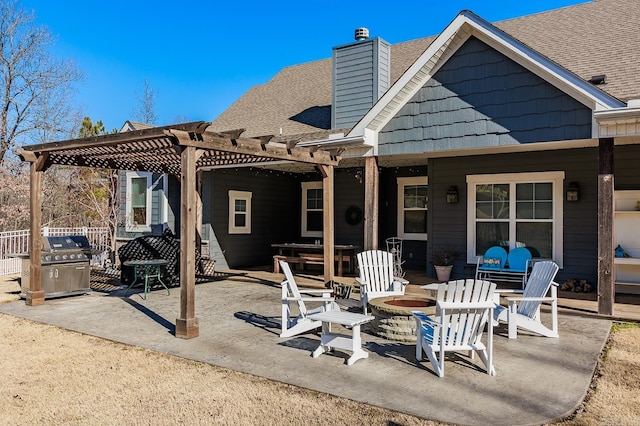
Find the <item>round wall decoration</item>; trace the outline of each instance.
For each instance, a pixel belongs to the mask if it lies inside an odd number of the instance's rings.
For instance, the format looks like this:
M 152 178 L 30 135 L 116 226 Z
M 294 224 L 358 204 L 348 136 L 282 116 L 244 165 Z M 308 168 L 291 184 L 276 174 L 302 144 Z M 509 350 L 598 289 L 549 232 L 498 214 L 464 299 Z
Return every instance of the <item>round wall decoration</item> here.
M 345 219 L 348 224 L 353 225 L 357 225 L 362 221 L 363 217 L 363 213 L 361 208 L 354 205 L 350 205 L 347 209 L 345 213 Z

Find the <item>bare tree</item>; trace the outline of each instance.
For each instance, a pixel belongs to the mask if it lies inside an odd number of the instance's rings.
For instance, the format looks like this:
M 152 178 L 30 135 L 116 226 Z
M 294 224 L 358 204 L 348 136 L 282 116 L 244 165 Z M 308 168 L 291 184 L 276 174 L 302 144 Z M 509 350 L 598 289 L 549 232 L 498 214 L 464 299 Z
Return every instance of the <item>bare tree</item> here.
M 85 220 L 91 221 L 108 226 L 110 233 L 110 244 L 112 253 L 115 253 L 115 246 L 118 215 L 117 191 L 118 187 L 118 170 L 86 168 L 76 168 L 71 172 L 70 191 L 78 194 L 76 200 L 81 208 L 85 213 Z M 78 137 L 87 137 L 107 134 L 102 121 L 93 122 L 90 117 L 85 117 L 78 132 Z
M 45 27 L 37 26 L 34 21 L 34 15 L 22 9 L 17 0 L 1 0 L 0 6 L 0 163 L 4 160 L 6 153 L 18 143 L 25 143 L 29 140 L 39 142 L 44 142 L 67 137 L 74 118 L 70 102 L 74 83 L 81 79 L 82 75 L 71 62 L 54 58 L 47 52 L 53 42 L 53 38 Z
M 133 116 L 135 120 L 146 124 L 155 125 L 158 120 L 155 110 L 157 98 L 157 91 L 152 88 L 148 79 L 145 79 L 143 85 L 143 93 L 136 93 L 136 97 L 139 103 L 139 106 L 133 110 Z

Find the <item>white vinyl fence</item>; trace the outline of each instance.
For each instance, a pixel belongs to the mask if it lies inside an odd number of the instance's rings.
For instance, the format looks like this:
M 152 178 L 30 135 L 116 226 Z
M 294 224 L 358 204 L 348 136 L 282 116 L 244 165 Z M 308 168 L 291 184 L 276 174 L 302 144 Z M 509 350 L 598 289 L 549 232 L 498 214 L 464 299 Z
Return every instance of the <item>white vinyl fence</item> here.
M 30 230 L 18 230 L 14 231 L 0 232 L 0 276 L 5 275 L 17 274 L 21 273 L 22 259 L 14 256 L 18 254 L 29 252 L 29 242 Z M 104 254 L 92 256 L 92 264 L 102 264 L 103 259 L 110 247 L 109 241 L 110 236 L 108 227 L 94 227 L 62 228 L 42 227 L 42 236 L 81 235 L 86 236 L 92 249 L 96 251 L 100 251 Z

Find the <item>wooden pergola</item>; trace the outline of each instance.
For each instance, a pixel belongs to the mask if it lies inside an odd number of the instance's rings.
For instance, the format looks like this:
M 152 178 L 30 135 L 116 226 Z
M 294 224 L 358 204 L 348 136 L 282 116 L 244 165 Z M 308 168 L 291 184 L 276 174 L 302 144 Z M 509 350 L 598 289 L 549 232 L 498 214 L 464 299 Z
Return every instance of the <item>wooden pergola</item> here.
M 296 147 L 296 141 L 281 143 L 269 143 L 273 136 L 266 136 L 255 138 L 242 138 L 243 129 L 224 132 L 207 131 L 209 123 L 200 121 L 107 135 L 27 146 L 22 148 L 18 153 L 22 160 L 30 163 L 30 288 L 26 294 L 26 304 L 32 306 L 44 304 L 44 293 L 42 289 L 41 234 L 42 175 L 51 165 L 59 165 L 174 174 L 181 182 L 180 269 L 180 317 L 176 319 L 176 337 L 191 338 L 199 336 L 199 324 L 195 312 L 195 256 L 197 244 L 200 240 L 200 226 L 202 205 L 198 191 L 197 172 L 205 168 L 234 165 L 261 164 L 282 160 L 312 164 L 320 171 L 323 177 L 323 201 L 324 279 L 327 284 L 333 282 L 334 236 L 334 168 L 340 161 L 340 151 L 324 151 L 318 146 Z

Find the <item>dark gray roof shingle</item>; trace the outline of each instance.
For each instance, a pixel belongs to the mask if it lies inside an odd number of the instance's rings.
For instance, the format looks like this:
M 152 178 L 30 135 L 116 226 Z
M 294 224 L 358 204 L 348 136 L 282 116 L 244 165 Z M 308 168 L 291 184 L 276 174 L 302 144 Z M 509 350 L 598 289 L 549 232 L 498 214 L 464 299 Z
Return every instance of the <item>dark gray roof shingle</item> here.
M 640 0 L 595 0 L 586 3 L 499 22 L 495 26 L 585 80 L 599 74 L 607 74 L 606 84 L 599 86 L 602 90 L 623 101 L 640 98 L 640 36 L 637 31 L 637 24 L 640 20 Z M 212 126 L 217 131 L 240 128 L 247 129 L 243 136 L 280 135 L 284 136 L 326 131 L 330 128 L 331 82 L 331 59 L 325 59 L 284 68 L 266 84 L 253 87 L 213 121 Z M 436 37 L 433 36 L 392 45 L 392 81 L 396 81 L 423 52 Z

